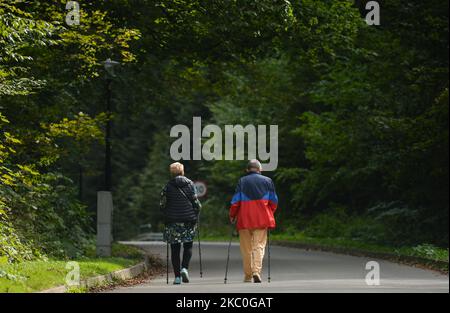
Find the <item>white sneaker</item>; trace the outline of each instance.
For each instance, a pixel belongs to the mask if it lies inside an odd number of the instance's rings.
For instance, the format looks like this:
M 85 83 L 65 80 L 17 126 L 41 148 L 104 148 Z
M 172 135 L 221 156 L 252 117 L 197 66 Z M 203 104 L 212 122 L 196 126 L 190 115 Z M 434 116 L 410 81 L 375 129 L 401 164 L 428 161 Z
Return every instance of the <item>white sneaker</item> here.
M 182 278 L 182 282 L 185 283 L 189 283 L 189 274 L 187 269 L 186 268 L 182 268 L 180 273 L 181 273 Z

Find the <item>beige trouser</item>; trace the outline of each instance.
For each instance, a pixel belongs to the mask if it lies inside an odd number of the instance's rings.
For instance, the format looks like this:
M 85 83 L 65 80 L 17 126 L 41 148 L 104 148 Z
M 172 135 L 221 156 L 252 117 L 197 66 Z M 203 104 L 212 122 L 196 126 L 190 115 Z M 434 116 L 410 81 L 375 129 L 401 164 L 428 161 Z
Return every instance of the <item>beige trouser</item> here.
M 267 229 L 244 229 L 239 231 L 240 241 L 240 248 L 243 260 L 243 265 L 244 273 L 246 277 L 250 277 L 255 274 L 261 275 L 262 268 L 265 249 L 266 244 L 267 240 Z

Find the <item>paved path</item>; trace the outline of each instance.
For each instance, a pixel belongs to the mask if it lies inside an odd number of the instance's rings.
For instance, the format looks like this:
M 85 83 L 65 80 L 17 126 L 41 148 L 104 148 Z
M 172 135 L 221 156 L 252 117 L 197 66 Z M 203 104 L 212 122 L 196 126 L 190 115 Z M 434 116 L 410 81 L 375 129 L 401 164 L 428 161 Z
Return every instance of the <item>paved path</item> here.
M 380 286 L 368 286 L 365 281 L 367 272 L 365 264 L 373 259 L 321 252 L 282 247 L 272 247 L 272 282 L 267 284 L 267 265 L 264 270 L 263 284 L 243 283 L 242 278 L 241 261 L 238 244 L 232 244 L 228 284 L 224 285 L 224 278 L 227 250 L 227 243 L 202 243 L 203 278 L 199 278 L 198 246 L 194 245 L 194 253 L 190 269 L 191 283 L 178 286 L 172 285 L 173 276 L 170 276 L 170 285 L 166 284 L 165 275 L 140 285 L 115 289 L 111 292 L 127 293 L 134 292 L 167 292 L 217 293 L 288 292 L 344 292 L 348 293 L 359 292 L 434 292 L 449 293 L 449 280 L 448 276 L 429 271 L 380 260 L 375 260 L 380 263 L 381 275 Z M 127 244 L 139 246 L 154 254 L 158 254 L 165 260 L 165 244 L 161 242 L 128 242 Z

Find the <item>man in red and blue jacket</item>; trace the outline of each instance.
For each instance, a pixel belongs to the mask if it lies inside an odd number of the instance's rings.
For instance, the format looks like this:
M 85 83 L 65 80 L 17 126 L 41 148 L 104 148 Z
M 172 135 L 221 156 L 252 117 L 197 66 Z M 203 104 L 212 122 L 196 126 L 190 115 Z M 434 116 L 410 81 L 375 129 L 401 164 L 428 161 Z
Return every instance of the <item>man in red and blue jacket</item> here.
M 248 163 L 247 170 L 247 175 L 241 177 L 238 183 L 235 194 L 232 200 L 229 214 L 231 222 L 236 222 L 236 227 L 239 232 L 240 242 L 240 248 L 243 260 L 244 275 L 244 282 L 251 282 L 253 277 L 254 283 L 260 283 L 265 248 L 267 240 L 267 229 L 273 229 L 276 225 L 274 214 L 277 208 L 278 199 L 273 181 L 268 177 L 261 175 L 262 166 L 258 160 L 252 160 Z

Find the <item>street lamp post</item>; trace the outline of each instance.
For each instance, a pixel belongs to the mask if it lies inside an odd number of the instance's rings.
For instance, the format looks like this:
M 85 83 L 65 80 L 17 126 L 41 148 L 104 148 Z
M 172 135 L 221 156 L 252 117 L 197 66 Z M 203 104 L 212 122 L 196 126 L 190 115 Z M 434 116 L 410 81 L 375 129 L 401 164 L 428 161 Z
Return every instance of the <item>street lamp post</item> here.
M 106 124 L 105 139 L 105 183 L 104 190 L 98 192 L 97 197 L 97 255 L 102 256 L 111 256 L 112 231 L 113 211 L 113 202 L 111 190 L 112 188 L 111 151 L 111 131 L 112 125 L 109 115 Z M 107 73 L 106 80 L 106 110 L 108 115 L 112 114 L 112 105 L 111 96 L 112 92 L 111 88 L 112 82 L 112 78 L 115 77 L 114 71 L 114 67 L 120 63 L 108 58 L 103 64 Z
M 112 180 L 111 157 L 111 131 L 112 123 L 109 117 L 106 123 L 105 140 L 105 167 L 104 171 L 105 179 L 105 191 L 111 191 L 112 187 Z M 106 110 L 108 115 L 112 114 L 111 93 L 112 78 L 115 77 L 114 71 L 114 67 L 121 63 L 113 61 L 109 58 L 104 62 L 104 67 L 107 73 L 106 82 Z

